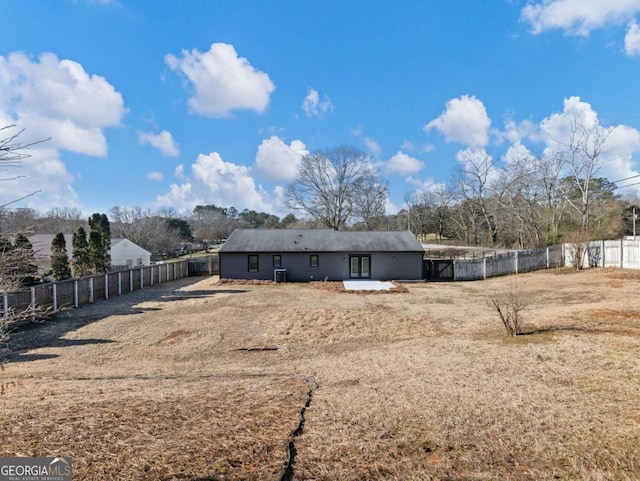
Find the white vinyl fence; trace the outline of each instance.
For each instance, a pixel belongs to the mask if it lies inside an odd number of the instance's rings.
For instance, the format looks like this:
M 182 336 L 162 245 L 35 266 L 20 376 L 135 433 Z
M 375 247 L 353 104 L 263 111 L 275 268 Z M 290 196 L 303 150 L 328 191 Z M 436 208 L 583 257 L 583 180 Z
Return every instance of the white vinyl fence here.
M 563 266 L 563 247 L 559 245 L 545 248 L 530 250 L 515 251 L 475 260 L 454 260 L 454 280 L 479 280 L 491 277 L 520 273 Z
M 584 254 L 582 260 L 582 267 L 615 267 L 627 269 L 640 269 L 640 239 L 622 239 L 620 240 L 613 240 L 593 241 L 588 244 L 588 248 L 584 250 Z M 572 265 L 576 250 L 574 244 L 564 244 L 564 258 L 566 265 Z

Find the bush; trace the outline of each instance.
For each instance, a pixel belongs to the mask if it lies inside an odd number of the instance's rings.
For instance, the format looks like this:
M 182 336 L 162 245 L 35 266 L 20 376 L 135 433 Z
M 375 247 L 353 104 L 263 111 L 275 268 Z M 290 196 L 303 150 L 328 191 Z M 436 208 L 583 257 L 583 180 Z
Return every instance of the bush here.
M 516 283 L 512 282 L 507 292 L 495 295 L 490 299 L 490 303 L 495 309 L 508 334 L 512 336 L 518 335 L 522 333 L 523 315 L 523 311 L 527 309 L 529 301 L 526 295 L 521 291 Z

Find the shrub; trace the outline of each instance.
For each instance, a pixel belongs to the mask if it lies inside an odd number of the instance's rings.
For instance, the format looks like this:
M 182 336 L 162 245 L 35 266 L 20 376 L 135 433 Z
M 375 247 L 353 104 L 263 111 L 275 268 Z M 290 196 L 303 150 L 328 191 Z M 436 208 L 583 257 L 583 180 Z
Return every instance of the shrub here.
M 516 283 L 512 282 L 510 285 L 509 290 L 503 293 L 492 296 L 490 303 L 495 309 L 508 334 L 514 336 L 521 334 L 523 321 L 523 311 L 527 309 L 529 301 L 526 295 L 521 291 Z

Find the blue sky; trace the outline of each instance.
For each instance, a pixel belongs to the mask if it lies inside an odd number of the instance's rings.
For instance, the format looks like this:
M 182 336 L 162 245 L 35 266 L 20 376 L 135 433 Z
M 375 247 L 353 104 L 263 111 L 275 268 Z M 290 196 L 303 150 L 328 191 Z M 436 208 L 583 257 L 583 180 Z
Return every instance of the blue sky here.
M 0 2 L 3 27 L 0 31 L 0 125 L 15 124 L 26 131 L 19 138 L 24 142 L 50 137 L 50 141 L 34 147 L 19 169 L 5 170 L 0 177 L 22 177 L 0 182 L 0 204 L 38 190 L 42 191 L 13 206 L 38 208 L 77 207 L 84 212 L 105 211 L 114 206 L 169 207 L 188 212 L 198 203 L 287 214 L 281 197 L 304 153 L 349 144 L 367 151 L 390 187 L 389 213 L 396 211 L 414 191 L 428 191 L 450 181 L 456 170 L 473 156 L 490 155 L 500 163 L 522 155 L 541 155 L 563 136 L 569 112 L 579 111 L 594 124 L 614 127 L 600 174 L 613 181 L 639 174 L 640 146 L 640 0 L 432 1 L 232 1 L 110 1 L 84 0 L 48 2 L 25 0 Z

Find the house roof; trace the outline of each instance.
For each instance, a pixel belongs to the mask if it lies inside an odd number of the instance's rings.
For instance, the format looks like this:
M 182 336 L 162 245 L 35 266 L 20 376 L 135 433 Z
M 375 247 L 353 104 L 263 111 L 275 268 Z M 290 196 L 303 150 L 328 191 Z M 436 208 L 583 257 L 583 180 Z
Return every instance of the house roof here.
M 413 234 L 408 231 L 337 231 L 330 229 L 236 229 L 220 249 L 220 253 L 285 252 L 423 252 L 424 250 Z
M 124 239 L 117 239 L 111 242 L 111 250 L 113 253 L 113 250 L 121 244 L 124 245 L 131 245 L 138 249 L 140 251 L 142 251 L 149 255 L 152 255 L 152 253 L 126 238 L 122 238 Z

